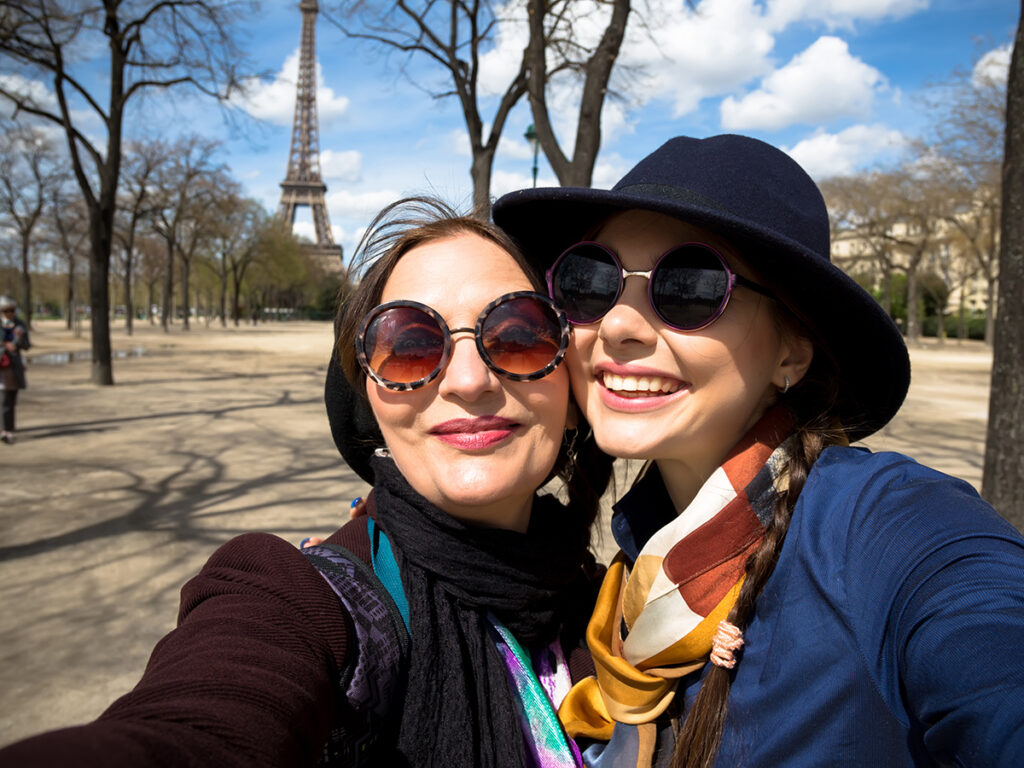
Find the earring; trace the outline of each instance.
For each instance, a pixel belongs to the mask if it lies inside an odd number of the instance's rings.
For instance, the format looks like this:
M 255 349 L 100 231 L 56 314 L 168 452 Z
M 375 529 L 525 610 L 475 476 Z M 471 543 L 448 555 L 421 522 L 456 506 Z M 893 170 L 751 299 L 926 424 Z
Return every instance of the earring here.
M 381 458 L 391 458 L 391 454 L 390 450 L 386 447 L 379 447 L 374 450 L 374 456 Z
M 565 468 L 565 478 L 567 482 L 571 479 L 575 469 L 577 457 L 576 444 L 578 433 L 578 428 L 566 429 L 563 438 L 563 444 L 565 447 L 566 463 Z
M 785 374 L 784 379 L 784 387 L 780 390 L 780 394 L 785 395 L 789 390 L 791 385 L 789 376 Z

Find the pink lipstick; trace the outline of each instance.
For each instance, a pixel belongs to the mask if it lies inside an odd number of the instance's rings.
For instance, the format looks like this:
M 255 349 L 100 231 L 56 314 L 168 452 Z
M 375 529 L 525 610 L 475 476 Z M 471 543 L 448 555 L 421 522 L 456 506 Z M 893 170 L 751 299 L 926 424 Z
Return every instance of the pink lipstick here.
M 520 424 L 511 420 L 495 416 L 480 416 L 482 417 L 454 419 L 439 424 L 430 430 L 431 434 L 448 444 L 463 450 L 471 451 L 488 449 L 508 439 Z

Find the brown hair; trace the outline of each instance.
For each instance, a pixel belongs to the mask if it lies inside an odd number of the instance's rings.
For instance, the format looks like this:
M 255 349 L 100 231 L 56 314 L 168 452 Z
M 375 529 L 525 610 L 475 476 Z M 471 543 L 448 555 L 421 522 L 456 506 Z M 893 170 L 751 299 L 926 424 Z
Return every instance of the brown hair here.
M 803 378 L 779 399 L 796 417 L 796 445 L 787 465 L 788 485 L 777 495 L 773 517 L 767 525 L 761 543 L 745 563 L 745 580 L 727 620 L 742 630 L 746 629 L 753 617 L 756 601 L 778 561 L 797 501 L 815 462 L 826 447 L 847 442 L 836 413 L 839 401 L 840 376 L 831 356 L 787 307 L 779 302 L 774 313 L 780 333 L 801 335 L 813 339 L 815 353 L 810 366 Z M 712 665 L 705 676 L 699 692 L 679 730 L 671 763 L 672 768 L 710 768 L 714 763 L 725 727 L 732 676 L 731 670 Z
M 387 206 L 374 219 L 360 241 L 351 271 L 364 274 L 358 284 L 340 303 L 335 321 L 337 358 L 348 381 L 360 396 L 365 396 L 365 377 L 356 359 L 355 338 L 363 318 L 379 303 L 388 279 L 402 256 L 417 246 L 466 234 L 475 235 L 493 243 L 513 257 L 537 292 L 544 292 L 544 282 L 510 238 L 493 223 L 459 213 L 449 205 L 435 198 L 419 196 L 402 199 Z M 570 503 L 577 504 L 586 514 L 588 532 L 597 516 L 600 498 L 610 482 L 613 459 L 598 448 L 585 419 L 580 415 L 576 434 L 584 438 L 575 440 L 574 456 L 568 455 L 568 446 L 563 442 L 550 478 L 559 477 L 563 480 Z

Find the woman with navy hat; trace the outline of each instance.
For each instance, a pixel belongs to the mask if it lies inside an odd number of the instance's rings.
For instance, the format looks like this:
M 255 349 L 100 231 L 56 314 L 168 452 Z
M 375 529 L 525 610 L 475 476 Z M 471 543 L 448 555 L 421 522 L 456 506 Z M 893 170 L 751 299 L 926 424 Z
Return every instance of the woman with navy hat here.
M 605 579 L 587 635 L 597 675 L 575 685 L 558 712 L 592 766 L 1023 765 L 1024 744 L 1024 539 L 968 486 L 897 453 L 874 453 L 850 444 L 881 429 L 898 412 L 911 380 L 908 353 L 898 329 L 870 295 L 830 262 L 829 222 L 823 198 L 811 178 L 786 154 L 756 139 L 724 134 L 706 139 L 674 138 L 639 163 L 611 190 L 568 188 L 523 190 L 497 200 L 493 217 L 546 273 L 549 293 L 575 326 L 568 360 L 575 395 L 601 449 L 615 456 L 650 460 L 646 470 L 615 508 L 612 529 L 620 550 Z

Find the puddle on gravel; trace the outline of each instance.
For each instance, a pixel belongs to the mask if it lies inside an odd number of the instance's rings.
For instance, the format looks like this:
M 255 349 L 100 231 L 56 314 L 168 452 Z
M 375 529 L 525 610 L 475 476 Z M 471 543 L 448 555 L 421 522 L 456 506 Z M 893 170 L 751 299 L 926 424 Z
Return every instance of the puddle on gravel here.
M 59 365 L 77 362 L 91 361 L 91 350 L 77 350 L 79 351 L 46 353 L 31 356 L 28 361 L 30 365 Z M 148 356 L 154 354 L 142 346 L 112 351 L 112 358 L 121 359 Z

